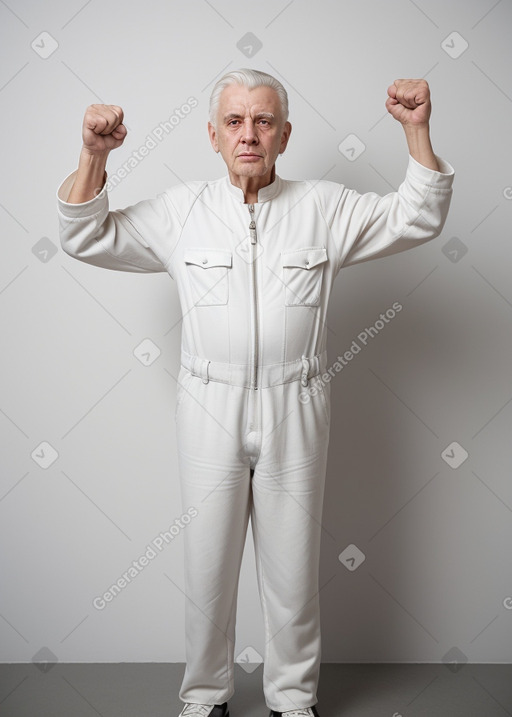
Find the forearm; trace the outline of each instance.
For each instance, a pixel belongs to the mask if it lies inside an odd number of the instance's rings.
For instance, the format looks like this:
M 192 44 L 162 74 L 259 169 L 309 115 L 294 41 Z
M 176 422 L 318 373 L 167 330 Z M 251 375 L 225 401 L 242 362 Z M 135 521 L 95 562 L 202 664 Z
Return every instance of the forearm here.
M 109 152 L 102 154 L 90 154 L 82 149 L 80 156 L 77 175 L 66 202 L 75 204 L 82 203 L 94 198 L 101 190 L 105 182 L 105 172 L 106 164 Z
M 424 166 L 435 171 L 439 171 L 440 169 L 431 145 L 429 129 L 428 125 L 423 125 L 419 127 L 408 124 L 403 125 L 410 154 L 414 159 Z

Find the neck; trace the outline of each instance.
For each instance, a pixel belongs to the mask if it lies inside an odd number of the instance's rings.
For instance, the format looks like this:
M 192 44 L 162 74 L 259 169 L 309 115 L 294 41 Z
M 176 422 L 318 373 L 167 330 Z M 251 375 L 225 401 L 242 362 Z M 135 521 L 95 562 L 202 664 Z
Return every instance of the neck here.
M 233 185 L 238 187 L 243 191 L 245 203 L 249 203 L 253 204 L 258 202 L 258 194 L 259 190 L 275 181 L 275 163 L 270 171 L 270 172 L 262 176 L 256 177 L 250 177 L 235 175 L 230 172 L 230 180 Z

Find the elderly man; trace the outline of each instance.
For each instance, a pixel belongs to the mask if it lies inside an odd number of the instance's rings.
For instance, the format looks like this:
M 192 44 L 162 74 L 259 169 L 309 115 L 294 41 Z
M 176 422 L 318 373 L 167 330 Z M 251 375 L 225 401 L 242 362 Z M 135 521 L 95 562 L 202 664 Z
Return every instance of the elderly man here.
M 99 267 L 134 272 L 167 272 L 177 283 L 183 318 L 181 356 L 175 413 L 181 493 L 184 506 L 196 506 L 197 514 L 184 531 L 186 608 L 186 669 L 180 692 L 184 717 L 226 717 L 234 686 L 235 623 L 239 572 L 248 522 L 251 518 L 265 637 L 263 689 L 271 717 L 319 717 L 316 709 L 321 650 L 318 580 L 322 509 L 330 418 L 330 383 L 326 376 L 326 314 L 332 285 L 341 268 L 415 247 L 439 235 L 447 216 L 454 172 L 451 166 L 433 153 L 429 137 L 430 93 L 424 80 L 396 80 L 388 89 L 387 109 L 403 127 L 409 151 L 407 173 L 398 191 L 381 197 L 373 193 L 361 194 L 333 181 L 286 181 L 276 174 L 276 158 L 285 151 L 291 134 L 286 90 L 273 76 L 252 69 L 230 72 L 216 83 L 210 101 L 209 138 L 227 166 L 227 176 L 213 181 L 190 181 L 122 210 L 109 211 L 105 167 L 109 152 L 124 142 L 123 109 L 114 105 L 90 105 L 85 114 L 79 167 L 62 183 L 57 193 L 62 248 L 71 256 Z

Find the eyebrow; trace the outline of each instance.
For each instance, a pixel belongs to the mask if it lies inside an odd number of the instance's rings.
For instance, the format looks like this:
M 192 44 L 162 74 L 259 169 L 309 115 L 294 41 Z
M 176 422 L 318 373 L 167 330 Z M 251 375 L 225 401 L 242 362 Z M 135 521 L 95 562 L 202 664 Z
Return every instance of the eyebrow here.
M 273 113 L 265 112 L 260 112 L 255 115 L 256 120 L 257 119 L 262 118 L 266 118 L 275 119 L 275 117 Z M 230 113 L 226 115 L 225 114 L 224 121 L 227 121 L 231 119 L 241 119 L 242 117 L 240 114 L 236 113 Z

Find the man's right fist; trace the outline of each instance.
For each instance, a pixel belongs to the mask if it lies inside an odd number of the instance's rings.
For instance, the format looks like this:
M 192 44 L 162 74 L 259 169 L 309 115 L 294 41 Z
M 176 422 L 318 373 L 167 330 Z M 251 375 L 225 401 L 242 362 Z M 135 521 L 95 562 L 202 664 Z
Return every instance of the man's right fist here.
M 124 116 L 122 108 L 116 105 L 96 104 L 92 104 L 86 110 L 83 123 L 83 149 L 91 154 L 104 154 L 122 145 L 127 133 L 126 127 L 122 124 Z

